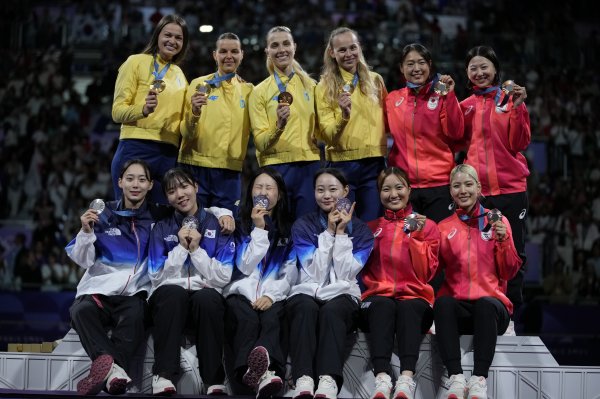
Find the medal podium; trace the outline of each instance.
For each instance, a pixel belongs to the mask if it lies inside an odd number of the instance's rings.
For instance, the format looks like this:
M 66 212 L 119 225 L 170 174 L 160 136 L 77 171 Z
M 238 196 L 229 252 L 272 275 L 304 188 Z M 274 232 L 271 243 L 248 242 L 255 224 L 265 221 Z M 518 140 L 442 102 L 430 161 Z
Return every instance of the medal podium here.
M 539 337 L 527 336 L 499 336 L 495 355 L 488 378 L 488 398 L 590 399 L 600 397 L 600 367 L 588 368 L 559 366 Z M 84 351 L 74 330 L 70 330 L 52 353 L 0 352 L 0 392 L 21 390 L 46 392 L 50 395 L 66 391 L 75 391 L 78 381 L 87 375 L 91 362 Z M 344 367 L 344 383 L 338 397 L 343 398 L 370 398 L 374 385 L 374 378 L 369 361 L 369 351 L 365 334 L 359 332 L 357 340 Z M 427 334 L 422 344 L 416 374 L 417 389 L 415 399 L 441 398 L 445 389 L 445 372 L 437 351 L 435 336 Z M 138 392 L 141 396 L 151 394 L 153 351 L 152 336 L 147 341 L 132 363 L 130 375 L 133 380 L 127 395 L 134 398 Z M 185 343 L 181 350 L 181 377 L 177 383 L 177 393 L 185 395 L 198 395 L 205 392 L 198 369 L 195 347 Z M 461 336 L 462 365 L 467 379 L 471 374 L 473 366 L 472 336 Z M 288 375 L 285 382 L 285 396 L 292 396 L 288 364 Z M 398 357 L 393 355 L 393 370 L 397 377 L 400 371 Z

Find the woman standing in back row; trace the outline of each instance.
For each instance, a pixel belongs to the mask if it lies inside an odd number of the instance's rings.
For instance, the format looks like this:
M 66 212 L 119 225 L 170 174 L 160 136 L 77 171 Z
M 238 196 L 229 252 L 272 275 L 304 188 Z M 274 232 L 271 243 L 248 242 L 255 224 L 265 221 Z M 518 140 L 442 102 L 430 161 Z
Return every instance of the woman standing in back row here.
M 315 209 L 314 195 L 310 180 L 305 176 L 312 176 L 319 169 L 320 161 L 319 151 L 316 145 L 316 119 L 314 103 L 314 91 L 315 83 L 294 58 L 297 46 L 289 28 L 282 26 L 277 26 L 270 29 L 267 35 L 266 66 L 270 76 L 255 87 L 250 97 L 249 111 L 257 159 L 260 166 L 271 166 L 283 176 L 288 192 L 291 213 L 295 219 Z
M 394 140 L 388 161 L 389 166 L 394 166 L 406 171 L 412 188 L 410 202 L 416 211 L 437 222 L 452 214 L 452 201 L 449 194 L 449 174 L 455 164 L 453 149 L 454 143 L 463 137 L 464 124 L 461 110 L 454 90 L 455 82 L 449 75 L 436 75 L 431 53 L 421 44 L 412 43 L 404 47 L 401 57 L 400 70 L 406 80 L 406 87 L 390 93 L 386 99 L 386 110 L 389 128 Z
M 366 221 L 373 220 L 380 216 L 381 210 L 376 182 L 380 171 L 384 169 L 387 147 L 385 131 L 384 102 L 387 91 L 380 75 L 371 71 L 364 58 L 357 33 L 349 28 L 341 27 L 331 32 L 323 58 L 324 65 L 321 79 L 316 88 L 315 95 L 319 126 L 323 137 L 327 144 L 326 155 L 328 166 L 342 170 L 347 177 L 350 187 L 349 198 L 357 203 L 356 208 L 357 217 Z
M 527 97 L 526 89 L 508 80 L 500 87 L 501 70 L 499 61 L 493 49 L 485 46 L 476 46 L 468 52 L 465 63 L 467 75 L 473 87 L 473 95 L 461 102 L 465 123 L 465 140 L 467 144 L 467 158 L 465 162 L 474 167 L 481 179 L 482 203 L 489 208 L 498 208 L 506 217 L 511 225 L 515 247 L 524 264 L 515 277 L 508 282 L 507 295 L 513 304 L 516 312 L 522 303 L 522 289 L 525 266 L 525 235 L 526 217 L 528 212 L 527 179 L 529 171 L 525 157 L 521 152 L 525 150 L 531 141 L 530 120 L 524 101 Z M 514 335 L 514 323 L 510 324 L 508 335 Z
M 118 200 L 121 193 L 118 186 L 119 174 L 123 164 L 130 159 L 140 159 L 147 162 L 155 182 L 151 192 L 153 200 L 164 204 L 168 204 L 160 183 L 164 174 L 176 164 L 180 140 L 179 128 L 187 82 L 186 78 L 178 65 L 183 61 L 188 45 L 188 31 L 186 23 L 181 17 L 171 14 L 162 18 L 156 27 L 150 41 L 142 53 L 130 56 L 120 67 L 116 82 L 112 111 L 113 120 L 121 125 L 120 140 L 112 162 L 111 171 L 115 196 Z
M 217 72 L 194 79 L 187 90 L 184 115 L 181 127 L 183 140 L 181 146 L 178 160 L 181 167 L 189 171 L 199 183 L 199 198 L 206 207 L 218 206 L 234 210 L 241 196 L 241 171 L 245 157 L 250 134 L 250 126 L 247 102 L 254 85 L 244 81 L 236 72 L 244 56 L 240 40 L 234 33 L 223 33 L 217 40 L 213 56 L 217 66 Z

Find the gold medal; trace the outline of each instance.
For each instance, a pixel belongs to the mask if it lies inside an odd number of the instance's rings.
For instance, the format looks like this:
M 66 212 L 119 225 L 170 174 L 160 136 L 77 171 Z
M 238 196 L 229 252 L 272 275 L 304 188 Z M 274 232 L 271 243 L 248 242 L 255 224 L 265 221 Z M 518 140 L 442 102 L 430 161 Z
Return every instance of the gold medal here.
M 448 94 L 449 92 L 449 86 L 446 84 L 440 81 L 439 81 L 434 85 L 433 89 L 435 93 L 441 96 L 444 96 Z
M 285 92 L 281 92 L 278 97 L 278 103 L 283 104 L 291 105 L 293 101 L 293 97 L 291 93 L 284 91 Z
M 157 79 L 152 82 L 150 86 L 150 91 L 151 91 L 157 94 L 161 93 L 166 88 L 166 84 L 163 80 Z
M 196 91 L 201 94 L 207 95 L 211 92 L 212 88 L 207 82 L 203 81 L 196 86 Z

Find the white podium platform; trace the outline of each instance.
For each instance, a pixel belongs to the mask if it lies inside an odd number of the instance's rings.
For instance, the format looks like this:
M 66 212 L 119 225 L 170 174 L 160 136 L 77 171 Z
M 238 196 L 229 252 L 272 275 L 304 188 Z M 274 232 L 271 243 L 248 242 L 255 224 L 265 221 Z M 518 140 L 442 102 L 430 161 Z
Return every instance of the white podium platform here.
M 559 366 L 539 337 L 520 336 L 516 337 L 500 336 L 498 340 L 496 352 L 488 380 L 488 397 L 496 399 L 514 398 L 525 399 L 589 399 L 600 398 L 600 367 L 584 368 Z M 0 352 L 0 388 L 15 390 L 74 391 L 78 381 L 87 375 L 91 362 L 81 346 L 78 336 L 72 329 L 52 353 L 18 353 Z M 374 384 L 374 378 L 369 361 L 369 351 L 365 335 L 360 333 L 344 368 L 344 384 L 338 396 L 342 398 L 370 398 Z M 416 375 L 417 386 L 416 399 L 441 398 L 444 392 L 443 379 L 444 369 L 438 354 L 434 335 L 427 335 L 421 346 Z M 194 345 L 181 350 L 181 361 L 182 375 L 177 384 L 178 394 L 198 395 L 203 393 L 204 389 L 197 365 L 197 360 Z M 153 353 L 152 337 L 148 338 L 146 346 L 132 363 L 134 368 L 130 374 L 134 381 L 128 392 L 151 393 Z M 462 363 L 467 378 L 471 374 L 473 367 L 472 336 L 462 336 L 461 341 Z M 394 355 L 393 360 L 394 373 L 399 374 L 399 359 Z M 290 396 L 289 377 L 284 396 Z

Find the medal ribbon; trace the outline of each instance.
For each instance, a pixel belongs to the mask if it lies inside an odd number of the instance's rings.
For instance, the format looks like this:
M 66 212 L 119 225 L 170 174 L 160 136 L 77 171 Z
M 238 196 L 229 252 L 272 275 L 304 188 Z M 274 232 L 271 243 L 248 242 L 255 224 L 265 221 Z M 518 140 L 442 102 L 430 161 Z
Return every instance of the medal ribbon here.
M 205 82 L 212 86 L 213 85 L 216 87 L 220 87 L 220 82 L 231 79 L 232 78 L 237 74 L 235 73 L 229 73 L 221 76 L 220 77 L 218 72 L 217 71 L 214 75 L 213 79 L 207 80 Z
M 356 71 L 353 78 L 352 85 L 355 89 L 356 88 L 359 81 L 359 76 L 357 72 Z
M 484 207 L 480 204 L 479 209 L 480 207 L 480 214 L 477 216 L 470 216 L 466 214 L 460 215 L 458 215 L 459 219 L 466 223 L 471 220 L 475 219 L 479 219 L 478 221 L 479 229 L 480 231 L 484 231 L 484 223 L 483 219 L 486 215 Z
M 406 86 L 411 89 L 418 89 L 430 83 L 431 83 L 430 89 L 429 89 L 428 93 L 432 92 L 435 85 L 438 82 L 441 75 L 439 73 L 435 75 L 431 81 L 420 85 L 412 83 L 413 82 L 406 82 Z
M 156 80 L 162 80 L 165 75 L 170 67 L 171 63 L 167 63 L 159 72 L 159 65 L 156 59 L 156 54 L 154 57 L 154 70 L 152 73 Z
M 482 90 L 474 90 L 473 93 L 480 96 L 487 94 L 493 91 L 496 91 L 494 101 L 497 106 L 499 105 L 500 95 L 501 97 L 501 91 L 499 86 L 492 86 Z
M 280 92 L 281 93 L 285 92 L 286 90 L 287 83 L 291 80 L 295 73 L 293 70 L 292 72 L 288 77 L 288 82 L 284 85 L 279 76 L 277 72 L 273 72 L 275 73 L 273 75 Z

